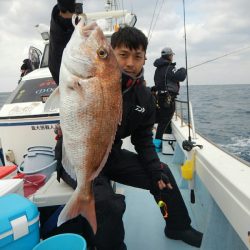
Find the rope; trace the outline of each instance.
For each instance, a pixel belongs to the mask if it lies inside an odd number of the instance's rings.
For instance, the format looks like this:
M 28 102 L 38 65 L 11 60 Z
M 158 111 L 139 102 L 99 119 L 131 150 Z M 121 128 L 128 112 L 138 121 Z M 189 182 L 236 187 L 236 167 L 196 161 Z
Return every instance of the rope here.
M 150 35 L 151 29 L 155 14 L 158 3 L 159 0 L 156 0 L 156 2 L 153 14 L 150 25 L 148 34 L 148 38 Z
M 157 22 L 162 9 L 163 8 L 164 0 L 162 0 L 162 3 L 160 7 L 159 11 L 155 20 L 154 25 L 152 29 L 151 33 L 148 39 L 150 41 L 151 38 L 154 30 Z

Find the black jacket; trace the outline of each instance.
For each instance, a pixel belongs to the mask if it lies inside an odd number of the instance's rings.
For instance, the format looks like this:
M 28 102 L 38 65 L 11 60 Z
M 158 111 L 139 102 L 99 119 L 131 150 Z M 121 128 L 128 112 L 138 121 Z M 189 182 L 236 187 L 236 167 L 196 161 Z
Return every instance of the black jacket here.
M 186 69 L 184 68 L 176 69 L 176 63 L 172 63 L 161 57 L 155 60 L 154 65 L 156 68 L 154 78 L 155 85 L 158 91 L 167 91 L 175 95 L 179 94 L 179 83 L 180 81 L 184 81 L 186 77 Z
M 127 83 L 131 83 L 131 78 L 128 76 L 123 74 L 122 85 L 123 83 L 123 115 L 121 124 L 118 128 L 113 146 L 111 153 L 109 157 L 116 157 L 117 150 L 121 148 L 122 143 L 121 139 L 126 137 L 131 136 L 131 141 L 134 146 L 138 154 L 140 159 L 145 167 L 147 171 L 151 172 L 160 170 L 160 161 L 154 147 L 152 140 L 152 129 L 155 122 L 155 102 L 150 90 L 143 84 L 144 80 L 142 75 L 134 81 L 134 85 L 129 87 Z
M 50 27 L 50 33 L 49 52 L 49 56 L 48 65 L 53 78 L 57 85 L 59 84 L 59 75 L 61 62 L 63 51 L 71 37 L 72 34 L 74 30 L 74 26 L 72 24 L 72 20 L 70 19 L 65 19 L 59 16 L 59 10 L 57 4 L 53 9 L 52 11 Z

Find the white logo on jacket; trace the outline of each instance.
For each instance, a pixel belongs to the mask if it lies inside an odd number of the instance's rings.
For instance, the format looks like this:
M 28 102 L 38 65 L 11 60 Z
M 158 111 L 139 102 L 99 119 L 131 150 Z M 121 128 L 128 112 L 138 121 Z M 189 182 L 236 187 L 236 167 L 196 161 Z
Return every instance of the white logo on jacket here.
M 174 73 L 178 72 L 177 71 L 177 68 L 173 68 L 172 71 Z
M 139 107 L 141 106 L 136 105 L 135 111 L 137 111 L 141 113 L 144 113 L 145 112 L 145 108 L 143 107 Z

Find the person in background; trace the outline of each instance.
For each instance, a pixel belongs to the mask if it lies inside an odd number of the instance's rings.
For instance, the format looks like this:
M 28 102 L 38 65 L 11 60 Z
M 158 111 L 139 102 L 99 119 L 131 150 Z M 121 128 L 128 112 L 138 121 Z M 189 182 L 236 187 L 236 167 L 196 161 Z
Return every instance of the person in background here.
M 160 107 L 159 114 L 159 121 L 155 138 L 162 140 L 163 133 L 171 134 L 172 132 L 171 124 L 171 120 L 175 111 L 175 100 L 177 95 L 179 94 L 180 82 L 185 80 L 187 72 L 185 68 L 176 69 L 176 63 L 173 62 L 173 58 L 174 54 L 171 48 L 167 47 L 161 50 L 161 57 L 155 60 L 154 65 L 156 68 L 154 76 L 155 87 L 156 87 L 158 94 L 158 102 Z
M 168 166 L 160 161 L 153 144 L 152 130 L 155 120 L 155 102 L 150 90 L 144 84 L 143 66 L 145 61 L 148 42 L 147 38 L 141 31 L 134 27 L 125 27 L 120 29 L 111 36 L 111 44 L 121 69 L 122 69 L 122 78 L 121 87 L 123 94 L 123 114 L 122 121 L 117 130 L 116 137 L 107 161 L 99 177 L 94 180 L 93 186 L 95 198 L 101 195 L 105 200 L 105 195 L 112 191 L 109 184 L 110 180 L 127 185 L 135 187 L 149 190 L 157 203 L 163 205 L 160 209 L 166 224 L 165 231 L 166 237 L 177 240 L 181 240 L 193 246 L 200 247 L 203 235 L 192 227 L 190 218 L 185 204 L 175 180 Z M 110 217 L 105 216 L 105 209 L 101 209 L 96 202 L 97 218 L 97 224 L 99 224 L 98 216 L 105 218 L 105 224 L 100 225 L 101 230 L 96 235 L 99 239 L 97 249 L 118 250 L 123 250 L 127 249 L 124 241 L 124 228 L 122 220 L 122 216 Z M 122 139 L 131 136 L 131 141 L 134 146 L 137 153 L 122 149 Z M 76 183 L 70 176 L 62 166 L 62 177 L 64 181 L 73 187 L 76 187 Z M 106 177 L 106 185 L 102 185 L 102 190 L 96 190 L 96 185 L 100 176 Z M 115 247 L 111 244 L 113 239 L 121 243 Z M 112 224 L 114 229 L 114 221 L 116 229 L 111 233 L 108 226 Z
M 72 16 L 75 12 L 75 0 L 58 0 L 52 11 L 51 17 L 50 28 L 49 56 L 48 63 L 49 69 L 56 84 L 59 85 L 59 75 L 62 55 L 63 51 L 71 37 L 74 30 L 74 27 L 72 23 Z
M 25 59 L 24 58 L 23 63 L 21 67 L 21 77 L 23 77 L 23 76 L 28 74 L 29 73 L 33 70 L 32 67 L 30 59 Z
M 18 82 L 18 85 L 21 81 L 23 76 L 27 75 L 29 73 L 33 70 L 32 67 L 30 59 L 25 59 L 24 58 L 23 63 L 20 68 L 21 73 L 20 78 Z

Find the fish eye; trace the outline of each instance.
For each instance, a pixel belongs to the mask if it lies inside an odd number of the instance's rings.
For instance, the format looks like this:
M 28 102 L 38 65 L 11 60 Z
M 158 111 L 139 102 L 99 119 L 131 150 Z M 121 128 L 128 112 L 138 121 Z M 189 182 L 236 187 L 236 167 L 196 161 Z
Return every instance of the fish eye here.
M 103 59 L 107 58 L 108 54 L 107 50 L 105 48 L 101 47 L 97 50 L 97 56 L 98 54 L 99 58 Z

